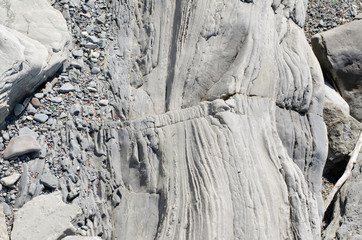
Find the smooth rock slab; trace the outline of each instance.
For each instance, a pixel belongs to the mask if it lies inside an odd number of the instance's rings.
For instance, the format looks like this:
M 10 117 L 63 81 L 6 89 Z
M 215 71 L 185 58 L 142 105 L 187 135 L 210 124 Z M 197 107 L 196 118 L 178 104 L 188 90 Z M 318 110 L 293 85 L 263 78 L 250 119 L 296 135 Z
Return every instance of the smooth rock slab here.
M 7 177 L 2 178 L 0 181 L 3 186 L 9 187 L 13 185 L 18 181 L 21 176 L 21 174 L 17 173 L 16 173 L 12 175 Z
M 41 148 L 39 144 L 34 138 L 34 137 L 27 135 L 22 135 L 24 136 L 20 136 L 12 138 L 9 143 L 4 152 L 4 159 L 8 159 L 14 157 L 20 156 L 29 153 L 34 152 L 38 152 L 42 149 Z
M 62 93 L 66 93 L 75 91 L 75 87 L 70 83 L 65 83 L 65 84 L 61 86 L 58 90 L 58 92 Z
M 12 234 L 11 235 L 12 240 L 28 240 L 51 239 L 61 239 L 61 237 L 69 235 L 74 235 L 75 229 L 71 223 L 71 221 L 81 214 L 79 206 L 72 204 L 67 204 L 62 201 L 61 191 L 57 191 L 47 195 L 42 195 L 33 199 L 27 203 L 15 213 L 15 217 Z
M 36 139 L 38 138 L 38 134 L 29 128 L 28 127 L 24 127 L 20 129 L 19 130 L 19 136 L 22 136 L 27 135 L 32 136 Z
M 33 119 L 36 121 L 41 122 L 39 123 L 43 123 L 47 121 L 48 120 L 48 116 L 45 114 L 35 114 Z
M 58 185 L 58 178 L 51 174 L 49 173 L 45 173 L 47 174 L 42 175 L 40 180 L 40 184 L 41 183 L 45 186 L 52 189 L 56 189 Z

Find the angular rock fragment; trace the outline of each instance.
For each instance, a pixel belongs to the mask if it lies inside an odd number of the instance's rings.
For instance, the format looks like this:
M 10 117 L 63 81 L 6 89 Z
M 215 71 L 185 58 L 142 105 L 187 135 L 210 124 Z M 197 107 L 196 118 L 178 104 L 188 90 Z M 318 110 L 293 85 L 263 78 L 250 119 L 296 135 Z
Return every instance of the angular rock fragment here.
M 4 152 L 4 159 L 8 159 L 14 157 L 20 156 L 29 153 L 34 152 L 38 152 L 42 149 L 41 148 L 38 142 L 32 136 L 28 135 L 21 135 L 23 136 L 13 137 L 10 141 Z
M 22 174 L 16 173 L 12 175 L 7 177 L 2 178 L 0 181 L 3 186 L 10 187 L 12 186 L 20 179 L 21 175 Z
M 47 195 L 42 195 L 33 199 L 27 203 L 15 213 L 15 216 L 13 228 L 11 235 L 11 240 L 28 240 L 51 239 L 59 239 L 68 235 L 74 235 L 75 231 L 72 222 L 81 212 L 79 206 L 72 204 L 67 204 L 62 201 L 61 192 L 57 191 Z

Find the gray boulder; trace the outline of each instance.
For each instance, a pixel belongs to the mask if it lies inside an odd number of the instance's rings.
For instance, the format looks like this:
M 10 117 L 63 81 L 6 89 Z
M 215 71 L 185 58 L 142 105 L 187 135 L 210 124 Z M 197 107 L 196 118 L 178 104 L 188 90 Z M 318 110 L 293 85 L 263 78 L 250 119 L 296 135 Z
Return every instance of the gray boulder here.
M 362 40 L 362 20 L 357 20 L 334 29 L 315 35 L 312 39 L 312 43 L 313 49 L 329 82 L 330 80 L 350 106 L 352 116 L 361 122 L 362 118 Z
M 51 7 L 47 0 L 31 0 L 27 1 L 13 0 L 0 5 L 0 44 L 0 122 L 2 122 L 9 113 L 13 109 L 17 102 L 21 101 L 25 96 L 29 95 L 49 77 L 56 72 L 65 60 L 67 56 L 67 47 L 70 39 L 65 21 L 60 13 Z
M 15 216 L 13 228 L 11 235 L 11 239 L 16 240 L 28 240 L 51 239 L 59 239 L 68 235 L 74 235 L 75 231 L 72 221 L 82 213 L 78 205 L 71 204 L 67 204 L 62 201 L 61 192 L 57 191 L 50 194 L 37 197 L 28 202 L 14 214 Z
M 38 152 L 42 149 L 41 148 L 39 144 L 35 139 L 33 136 L 27 135 L 21 135 L 23 136 L 13 137 L 10 141 L 4 152 L 4 159 L 8 159 L 14 157 L 23 155 L 29 153 L 34 152 Z

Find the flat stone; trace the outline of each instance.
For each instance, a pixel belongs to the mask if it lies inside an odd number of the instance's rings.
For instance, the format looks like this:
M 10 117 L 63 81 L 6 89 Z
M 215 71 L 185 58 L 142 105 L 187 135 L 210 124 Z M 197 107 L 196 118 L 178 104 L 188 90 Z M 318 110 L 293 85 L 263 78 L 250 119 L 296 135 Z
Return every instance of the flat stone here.
M 42 149 L 41 148 L 37 141 L 36 141 L 34 137 L 27 135 L 22 135 L 24 136 L 13 137 L 10 141 L 4 152 L 4 159 L 7 159 L 18 156 L 21 156 L 28 153 L 34 152 L 38 152 Z
M 89 42 L 85 44 L 85 47 L 91 49 L 96 49 L 98 45 L 93 43 L 89 43 Z
M 56 189 L 58 185 L 58 178 L 50 173 L 45 173 L 47 174 L 43 174 L 40 179 L 40 183 L 47 187 L 52 189 Z
M 15 116 L 19 116 L 25 109 L 25 107 L 21 104 L 16 104 L 14 110 L 14 114 Z
M 60 239 L 68 235 L 74 235 L 76 229 L 74 227 L 71 221 L 75 219 L 81 214 L 81 210 L 79 206 L 75 204 L 67 204 L 62 201 L 62 196 L 60 190 L 47 195 L 42 195 L 34 198 L 28 202 L 15 213 L 14 223 L 12 233 L 12 240 L 28 240 L 51 239 Z
M 0 183 L 4 186 L 8 187 L 12 186 L 20 179 L 21 175 L 22 174 L 16 173 L 13 174 L 13 175 L 6 177 L 2 178 L 0 181 Z
M 100 41 L 99 40 L 96 36 L 89 36 L 89 38 L 88 36 L 86 40 L 89 42 L 96 44 Z
M 35 114 L 33 119 L 38 122 L 43 123 L 47 121 L 48 120 L 48 116 L 45 114 Z
M 58 92 L 62 93 L 66 93 L 75 91 L 75 87 L 70 83 L 66 83 L 62 85 L 58 90 Z
M 36 93 L 34 96 L 35 98 L 42 99 L 44 97 L 44 93 Z
M 19 130 L 19 135 L 21 136 L 28 135 L 34 137 L 36 139 L 38 138 L 38 134 L 29 128 L 28 127 L 24 127 L 20 129 Z
M 39 99 L 35 97 L 31 99 L 31 103 L 33 107 L 34 106 L 36 108 L 38 108 L 42 106 L 42 105 Z
M 83 55 L 83 50 L 79 49 L 80 50 L 74 50 L 72 51 L 72 55 L 75 57 L 82 57 Z
M 107 106 L 109 103 L 109 101 L 105 99 L 101 100 L 99 102 L 100 107 L 101 106 Z
M 37 110 L 31 103 L 29 103 L 27 109 L 28 114 L 32 115 L 36 114 Z
M 97 74 L 102 70 L 98 67 L 93 67 L 91 71 L 92 74 Z
M 50 101 L 54 103 L 60 103 L 64 100 L 63 99 L 62 97 L 54 97 L 50 98 Z

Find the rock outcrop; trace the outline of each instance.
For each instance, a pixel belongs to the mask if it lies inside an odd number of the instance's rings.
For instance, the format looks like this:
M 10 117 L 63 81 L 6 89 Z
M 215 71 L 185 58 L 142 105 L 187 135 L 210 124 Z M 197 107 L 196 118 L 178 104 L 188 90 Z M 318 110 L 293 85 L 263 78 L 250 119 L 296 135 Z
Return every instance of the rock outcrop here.
M 359 40 L 362 38 L 362 20 L 358 20 L 350 23 L 320 34 L 315 35 L 312 40 L 313 49 L 320 63 L 328 81 L 331 81 L 333 84 L 350 106 L 352 116 L 361 122 L 362 118 L 362 54 L 362 41 Z
M 95 149 L 99 156 L 106 155 L 115 196 L 110 209 L 113 226 L 113 237 L 121 239 L 218 239 L 318 239 L 320 235 L 320 224 L 323 208 L 320 194 L 322 170 L 327 153 L 326 129 L 322 117 L 324 91 L 323 77 L 317 61 L 307 43 L 302 30 L 306 1 L 264 1 L 200 1 L 196 2 L 184 0 L 172 2 L 149 1 L 139 5 L 115 1 L 113 7 L 117 19 L 118 39 L 111 50 L 108 61 L 109 81 L 113 94 L 111 103 L 123 122 L 108 125 L 100 125 L 95 136 Z
M 331 221 L 328 226 L 323 233 L 323 239 L 327 240 L 332 239 L 361 239 L 362 237 L 361 227 L 362 219 L 362 151 L 361 151 L 358 158 L 357 163 L 354 167 L 352 173 L 348 179 L 344 184 L 337 195 L 335 196 L 334 205 L 332 209 L 332 216 L 329 217 Z
M 62 201 L 61 194 L 58 190 L 56 192 L 46 195 L 39 196 L 35 198 L 27 203 L 15 213 L 15 217 L 13 229 L 11 235 L 11 239 L 16 240 L 27 240 L 50 239 L 60 239 L 69 235 L 74 235 L 75 231 L 71 221 L 75 220 L 81 213 L 81 209 L 76 205 L 67 204 Z
M 45 121 L 33 121 L 40 133 L 48 126 L 47 146 L 48 153 L 23 163 L 18 195 L 14 205 L 21 210 L 38 199 L 44 188 L 61 190 L 63 200 L 80 206 L 82 214 L 77 221 L 80 234 L 108 239 L 320 239 L 323 204 L 321 196 L 321 177 L 327 153 L 327 133 L 323 118 L 324 83 L 321 69 L 304 36 L 303 27 L 307 2 L 303 0 L 287 1 L 193 0 L 161 1 L 73 1 L 58 2 L 76 38 L 69 66 L 59 78 L 60 86 L 47 86 L 39 97 L 46 109 L 56 109 L 42 112 Z M 29 119 L 34 119 L 37 109 L 29 104 L 26 109 Z M 14 232 L 19 226 L 15 219 Z M 73 106 L 67 106 L 72 98 Z
M 61 14 L 50 6 L 47 0 L 5 0 L 0 2 L 0 108 L 0 122 L 3 122 L 5 118 L 12 110 L 18 102 L 23 100 L 26 96 L 30 94 L 58 70 L 67 57 L 67 47 L 70 39 L 66 24 Z

